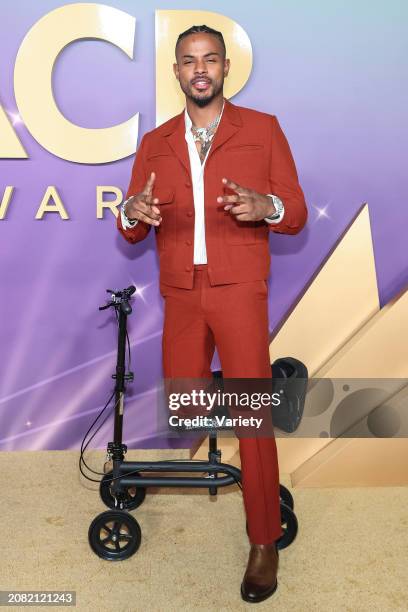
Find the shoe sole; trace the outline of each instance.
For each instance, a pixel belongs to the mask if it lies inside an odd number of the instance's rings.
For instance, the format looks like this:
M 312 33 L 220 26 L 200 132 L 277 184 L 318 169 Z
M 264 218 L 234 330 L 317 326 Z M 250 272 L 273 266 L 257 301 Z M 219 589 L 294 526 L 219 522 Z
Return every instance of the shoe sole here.
M 261 596 L 253 597 L 249 597 L 243 592 L 242 583 L 241 586 L 241 596 L 243 600 L 249 603 L 258 603 L 263 601 L 268 598 L 275 593 L 276 590 L 278 586 L 278 582 L 276 579 L 276 582 L 272 590 L 266 593 Z

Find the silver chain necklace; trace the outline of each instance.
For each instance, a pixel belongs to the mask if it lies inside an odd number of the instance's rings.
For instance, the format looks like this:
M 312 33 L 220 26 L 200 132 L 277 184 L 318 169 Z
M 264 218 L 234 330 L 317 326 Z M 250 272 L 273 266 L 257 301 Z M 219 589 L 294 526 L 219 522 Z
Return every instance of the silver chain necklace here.
M 191 129 L 193 136 L 195 142 L 199 141 L 201 145 L 200 156 L 201 162 L 203 162 L 205 158 L 214 136 L 219 123 L 221 116 L 221 112 L 208 126 L 201 128 L 197 128 L 196 126 L 192 125 Z

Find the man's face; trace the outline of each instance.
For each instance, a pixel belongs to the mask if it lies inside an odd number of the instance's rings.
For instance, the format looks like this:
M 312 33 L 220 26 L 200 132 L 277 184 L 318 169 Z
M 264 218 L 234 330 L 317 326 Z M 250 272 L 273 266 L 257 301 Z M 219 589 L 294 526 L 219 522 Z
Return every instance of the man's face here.
M 178 45 L 176 58 L 178 62 L 173 65 L 175 76 L 179 80 L 181 88 L 185 95 L 199 106 L 204 107 L 215 97 L 223 91 L 224 78 L 228 75 L 230 61 L 224 58 L 222 45 L 216 36 L 205 33 L 187 35 Z

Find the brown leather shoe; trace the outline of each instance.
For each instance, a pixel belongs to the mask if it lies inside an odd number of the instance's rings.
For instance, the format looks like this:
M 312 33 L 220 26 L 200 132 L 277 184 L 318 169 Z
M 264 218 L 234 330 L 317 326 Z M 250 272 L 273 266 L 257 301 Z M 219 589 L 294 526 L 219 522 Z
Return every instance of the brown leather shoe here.
M 273 594 L 276 590 L 278 585 L 277 580 L 277 574 L 279 557 L 276 542 L 266 545 L 261 545 L 251 544 L 248 562 L 246 570 L 241 586 L 241 596 L 244 601 L 252 603 L 261 602 Z

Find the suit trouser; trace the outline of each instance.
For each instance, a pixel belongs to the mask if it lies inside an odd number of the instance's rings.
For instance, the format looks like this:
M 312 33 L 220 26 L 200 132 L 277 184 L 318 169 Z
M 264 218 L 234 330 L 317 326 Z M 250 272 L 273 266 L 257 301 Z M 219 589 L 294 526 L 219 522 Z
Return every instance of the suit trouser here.
M 211 286 L 208 277 L 206 265 L 194 266 L 194 285 L 192 290 L 172 287 L 167 287 L 162 291 L 165 302 L 165 313 L 163 335 L 163 366 L 165 378 L 211 378 L 211 363 L 216 345 L 218 351 L 224 378 L 272 378 L 269 355 L 268 304 L 268 284 L 262 280 L 234 284 Z M 279 471 L 275 436 L 271 433 L 266 437 L 239 437 L 243 495 L 250 541 L 255 544 L 270 544 L 282 535 L 280 515 Z

